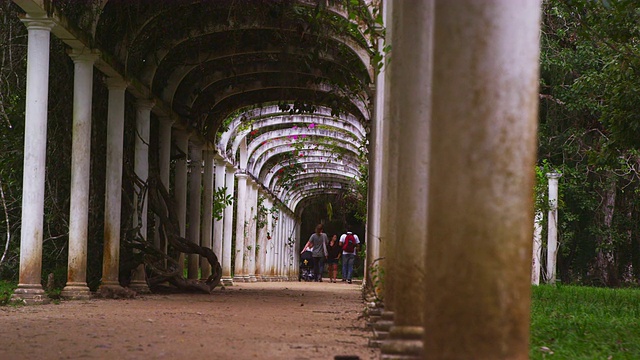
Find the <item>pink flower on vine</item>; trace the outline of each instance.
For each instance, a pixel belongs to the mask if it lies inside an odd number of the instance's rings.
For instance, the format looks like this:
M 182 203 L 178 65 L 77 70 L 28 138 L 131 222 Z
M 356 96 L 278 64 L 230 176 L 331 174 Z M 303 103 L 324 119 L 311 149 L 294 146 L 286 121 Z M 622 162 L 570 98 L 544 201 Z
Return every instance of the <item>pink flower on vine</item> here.
M 316 126 L 315 123 L 312 123 L 307 126 L 309 127 L 307 128 L 312 129 Z
M 295 124 L 292 128 L 293 130 L 294 128 L 294 130 L 298 128 L 297 124 L 296 126 Z
M 299 156 L 302 157 L 304 156 L 304 153 L 300 153 Z
M 289 136 L 291 139 L 296 140 L 298 139 L 298 135 L 293 135 Z

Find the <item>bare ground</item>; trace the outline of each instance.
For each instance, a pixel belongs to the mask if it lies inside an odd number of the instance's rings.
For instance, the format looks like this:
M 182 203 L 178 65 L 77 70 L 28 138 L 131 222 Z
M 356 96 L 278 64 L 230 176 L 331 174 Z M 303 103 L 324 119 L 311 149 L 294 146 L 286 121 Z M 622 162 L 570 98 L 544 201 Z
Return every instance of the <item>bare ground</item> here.
M 0 307 L 0 359 L 197 359 L 333 359 L 337 355 L 357 355 L 361 359 L 377 359 L 380 352 L 367 346 L 371 332 L 365 329 L 365 321 L 362 317 L 364 306 L 359 285 L 340 283 L 303 283 L 293 282 L 263 283 L 241 283 L 227 288 L 216 288 L 211 295 L 194 294 L 146 295 L 124 300 L 93 299 L 89 301 L 64 301 L 59 304 L 34 306 Z

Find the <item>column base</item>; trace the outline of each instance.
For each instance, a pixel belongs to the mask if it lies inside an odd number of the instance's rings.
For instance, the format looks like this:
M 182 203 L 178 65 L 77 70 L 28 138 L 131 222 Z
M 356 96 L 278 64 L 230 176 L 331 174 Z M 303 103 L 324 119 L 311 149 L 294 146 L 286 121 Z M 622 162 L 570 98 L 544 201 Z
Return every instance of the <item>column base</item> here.
M 51 301 L 48 296 L 45 292 L 40 284 L 19 284 L 12 295 L 11 298 L 12 301 L 20 302 L 26 305 L 32 305 L 47 304 Z
M 378 339 L 382 339 L 387 338 L 391 328 L 394 324 L 394 316 L 393 312 L 387 311 L 388 312 L 383 312 L 381 318 L 377 321 L 372 324 L 374 332 L 378 337 Z
M 103 298 L 119 299 L 120 298 L 135 298 L 136 292 L 132 290 L 123 287 L 117 282 L 108 282 L 103 284 L 99 286 L 96 296 L 99 296 Z
M 89 300 L 92 296 L 91 292 L 86 283 L 67 283 L 61 292 L 60 296 L 65 299 L 70 300 Z
M 234 276 L 233 278 L 233 282 L 238 283 L 243 283 L 244 281 L 244 277 L 242 276 Z
M 138 294 L 150 294 L 151 292 L 146 281 L 138 280 L 133 280 L 129 285 L 129 289 L 130 289 L 134 291 Z
M 249 282 L 256 282 L 258 281 L 256 276 L 254 275 L 249 275 Z
M 424 351 L 423 338 L 424 331 L 422 327 L 418 326 L 394 326 L 390 329 L 388 338 L 381 343 L 381 355 L 380 359 L 389 360 L 422 359 Z
M 223 286 L 233 286 L 233 279 L 230 277 L 224 277 L 220 280 Z

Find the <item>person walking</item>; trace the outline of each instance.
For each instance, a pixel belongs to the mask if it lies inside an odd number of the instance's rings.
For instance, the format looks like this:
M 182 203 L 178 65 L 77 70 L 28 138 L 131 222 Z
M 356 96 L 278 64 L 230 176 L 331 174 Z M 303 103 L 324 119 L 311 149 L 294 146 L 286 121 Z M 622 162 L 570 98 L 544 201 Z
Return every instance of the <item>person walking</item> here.
M 330 282 L 336 283 L 337 279 L 338 267 L 339 260 L 342 254 L 342 249 L 339 244 L 337 237 L 338 236 L 334 234 L 331 238 L 328 247 L 328 261 L 327 259 L 328 267 L 328 274 L 330 278 Z
M 323 225 L 319 223 L 316 227 L 315 232 L 311 236 L 305 246 L 307 248 L 312 248 L 312 260 L 316 282 L 322 282 L 322 275 L 324 268 L 324 261 L 328 256 L 327 246 L 328 240 L 327 235 L 321 231 L 323 231 Z
M 346 281 L 350 284 L 352 283 L 352 279 L 353 267 L 356 253 L 359 248 L 360 241 L 357 235 L 352 233 L 349 224 L 346 227 L 346 233 L 341 236 L 339 243 L 342 249 L 342 282 Z

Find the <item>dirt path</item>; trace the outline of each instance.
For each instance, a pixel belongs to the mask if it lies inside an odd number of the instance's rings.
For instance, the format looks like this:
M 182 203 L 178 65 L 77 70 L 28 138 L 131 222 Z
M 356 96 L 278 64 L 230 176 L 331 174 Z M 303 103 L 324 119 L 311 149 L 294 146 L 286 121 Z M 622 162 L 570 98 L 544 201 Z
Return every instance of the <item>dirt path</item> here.
M 378 351 L 367 347 L 370 332 L 364 329 L 365 322 L 360 316 L 364 307 L 358 284 L 281 282 L 277 283 L 249 283 L 215 290 L 212 295 L 189 294 L 149 295 L 127 300 L 113 300 L 67 301 L 60 304 L 24 307 L 0 307 L 0 359 L 198 359 L 332 359 L 337 355 L 356 355 L 363 359 L 378 359 Z

